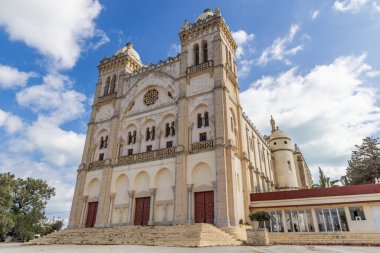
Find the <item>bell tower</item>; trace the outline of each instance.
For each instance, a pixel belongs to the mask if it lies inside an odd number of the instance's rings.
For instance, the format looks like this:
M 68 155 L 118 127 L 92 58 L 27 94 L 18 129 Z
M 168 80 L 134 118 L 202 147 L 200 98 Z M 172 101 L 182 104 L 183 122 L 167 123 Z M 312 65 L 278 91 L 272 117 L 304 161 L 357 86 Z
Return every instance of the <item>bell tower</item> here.
M 213 11 L 207 9 L 197 17 L 195 23 L 189 23 L 186 19 L 181 29 L 179 35 L 181 43 L 180 68 L 180 87 L 178 105 L 178 126 L 179 132 L 178 145 L 183 147 L 183 153 L 177 156 L 176 191 L 176 211 L 175 220 L 180 224 L 186 219 L 191 223 L 192 219 L 189 206 L 193 201 L 187 191 L 194 186 L 188 185 L 186 190 L 186 175 L 191 175 L 189 163 L 191 156 L 193 144 L 201 140 L 201 134 L 206 134 L 208 140 L 213 141 L 215 174 L 214 188 L 215 200 L 215 224 L 220 227 L 225 227 L 238 225 L 239 219 L 245 220 L 248 215 L 249 193 L 247 189 L 245 161 L 241 141 L 241 112 L 235 55 L 237 46 L 218 8 Z M 202 110 L 206 110 L 210 121 L 206 128 L 195 126 L 188 121 L 196 115 L 204 115 Z M 179 199 L 183 199 L 183 203 L 179 203 Z M 183 213 L 187 213 L 187 217 L 183 217 Z M 205 108 L 200 111 L 196 108 Z

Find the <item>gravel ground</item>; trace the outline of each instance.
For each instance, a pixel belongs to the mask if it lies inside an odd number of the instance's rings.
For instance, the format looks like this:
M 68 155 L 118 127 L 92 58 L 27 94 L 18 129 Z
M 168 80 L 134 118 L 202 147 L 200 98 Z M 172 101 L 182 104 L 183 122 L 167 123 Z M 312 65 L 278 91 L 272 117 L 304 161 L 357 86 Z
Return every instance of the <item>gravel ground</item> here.
M 174 253 L 198 253 L 202 252 L 209 253 L 223 252 L 240 253 L 284 253 L 288 252 L 293 253 L 309 253 L 313 252 L 334 253 L 380 253 L 380 247 L 364 247 L 342 246 L 296 246 L 282 245 L 259 247 L 244 246 L 226 247 L 185 248 L 171 247 L 145 246 L 123 245 L 49 245 L 45 246 L 35 245 L 31 246 L 12 243 L 8 243 L 6 244 L 0 244 L 0 253 L 46 253 L 44 252 L 55 253 L 106 253 L 104 252 L 121 253 L 129 252 L 138 253 L 144 253 L 148 252 L 161 253 L 165 252 Z

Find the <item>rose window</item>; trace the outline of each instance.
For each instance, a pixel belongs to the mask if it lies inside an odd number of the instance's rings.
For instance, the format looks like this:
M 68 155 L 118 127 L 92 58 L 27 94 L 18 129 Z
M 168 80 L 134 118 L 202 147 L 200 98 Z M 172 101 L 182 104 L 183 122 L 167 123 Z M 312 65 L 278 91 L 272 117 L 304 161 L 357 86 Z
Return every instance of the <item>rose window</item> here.
M 155 89 L 151 89 L 147 91 L 144 96 L 144 104 L 148 106 L 153 104 L 157 101 L 158 97 L 158 91 Z

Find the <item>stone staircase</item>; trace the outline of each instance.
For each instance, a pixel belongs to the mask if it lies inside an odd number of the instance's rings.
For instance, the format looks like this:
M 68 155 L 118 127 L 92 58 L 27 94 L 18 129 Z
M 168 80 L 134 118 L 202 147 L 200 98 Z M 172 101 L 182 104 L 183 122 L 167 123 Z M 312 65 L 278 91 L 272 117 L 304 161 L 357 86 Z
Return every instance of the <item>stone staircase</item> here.
M 366 233 L 338 232 L 320 232 L 316 233 L 269 233 L 269 240 L 270 244 L 282 244 L 305 245 L 380 245 L 380 233 Z
M 134 245 L 165 246 L 199 247 L 212 246 L 224 246 L 241 245 L 244 243 L 225 232 L 210 224 L 195 224 L 193 225 L 156 226 L 129 226 L 106 228 L 94 228 L 72 229 L 68 229 L 56 232 L 29 242 L 26 244 L 33 245 L 65 244 L 108 245 Z

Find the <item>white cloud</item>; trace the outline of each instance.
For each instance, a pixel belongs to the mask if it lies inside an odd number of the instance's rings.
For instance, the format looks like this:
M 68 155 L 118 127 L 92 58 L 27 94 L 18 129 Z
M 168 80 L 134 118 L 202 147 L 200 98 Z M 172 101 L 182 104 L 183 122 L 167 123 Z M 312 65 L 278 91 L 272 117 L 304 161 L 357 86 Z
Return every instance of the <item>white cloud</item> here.
M 172 44 L 171 45 L 169 49 L 169 51 L 167 55 L 169 57 L 175 57 L 179 52 L 180 54 L 181 49 L 181 45 L 174 43 Z
M 239 71 L 238 74 L 240 78 L 242 78 L 246 77 L 249 73 L 254 62 L 251 58 L 255 51 L 254 47 L 251 42 L 253 42 L 255 37 L 254 34 L 247 33 L 247 32 L 241 29 L 235 32 L 232 32 L 232 35 L 238 47 L 236 51 L 236 57 L 237 63 L 239 67 Z
M 15 0 L 11 1 L 4 0 L 0 0 L 0 26 L 4 27 L 11 40 L 23 41 L 27 45 L 36 49 L 45 56 L 54 69 L 65 68 L 70 68 L 74 66 L 80 54 L 80 52 L 88 47 L 88 43 L 95 48 L 108 41 L 105 34 L 95 27 L 94 19 L 99 15 L 102 7 L 97 0 L 82 0 L 72 1 L 68 4 L 66 1 L 54 0 L 46 1 L 42 0 L 28 1 Z M 91 39 L 100 35 L 100 42 L 87 42 Z
M 314 11 L 311 15 L 312 20 L 316 19 L 318 17 L 320 13 L 319 11 Z
M 50 122 L 52 121 L 58 124 L 80 117 L 85 111 L 85 103 L 86 99 L 85 95 L 72 89 L 73 82 L 66 76 L 57 74 L 49 74 L 43 78 L 43 84 L 31 86 L 20 91 L 16 94 L 17 101 L 21 106 L 28 107 L 40 116 L 48 117 Z
M 292 24 L 288 33 L 287 36 L 280 38 L 276 38 L 270 47 L 266 48 L 262 53 L 257 62 L 258 65 L 266 65 L 268 62 L 276 60 L 277 61 L 282 61 L 289 65 L 290 63 L 289 57 L 294 55 L 303 49 L 303 45 L 298 45 L 289 49 L 290 44 L 293 42 L 295 36 L 299 29 L 299 26 L 296 24 Z
M 333 7 L 334 10 L 342 12 L 348 12 L 346 11 L 356 12 L 368 3 L 368 0 L 345 0 L 341 1 L 335 1 Z
M 17 132 L 23 129 L 24 125 L 22 119 L 19 117 L 11 113 L 7 112 L 4 111 L 0 109 L 0 127 L 4 127 L 7 133 L 12 134 Z
M 26 85 L 29 78 L 37 76 L 38 75 L 32 72 L 24 72 L 20 71 L 16 68 L 13 67 L 0 64 L 0 88 L 5 88 L 3 89 L 9 88 L 22 87 Z
M 232 35 L 238 47 L 236 53 L 236 57 L 238 60 L 242 58 L 242 57 L 246 55 L 246 53 L 250 53 L 254 52 L 254 48 L 252 47 L 250 43 L 254 40 L 254 34 L 249 34 L 245 31 L 243 30 L 239 30 L 235 32 L 232 32 Z
M 26 131 L 24 139 L 18 144 L 24 145 L 25 141 L 29 144 L 28 148 L 42 153 L 45 161 L 49 162 L 51 164 L 59 166 L 79 164 L 84 145 L 85 135 L 71 131 L 66 131 L 58 127 L 54 124 L 45 120 L 43 117 L 30 126 Z M 15 147 L 14 150 L 18 148 L 24 148 L 22 147 Z
M 279 126 L 293 137 L 293 141 L 299 143 L 311 167 L 317 165 L 328 167 L 330 175 L 336 177 L 344 173 L 344 168 L 354 146 L 361 143 L 362 138 L 377 133 L 380 126 L 380 109 L 376 102 L 377 96 L 377 90 L 368 84 L 368 80 L 375 71 L 365 62 L 366 54 L 358 56 L 346 56 L 335 59 L 331 64 L 316 66 L 309 72 L 304 75 L 298 73 L 296 67 L 276 76 L 265 76 L 255 82 L 245 91 L 241 93 L 241 101 L 247 113 L 260 129 L 269 134 L 269 123 L 270 115 L 274 116 Z M 316 168 L 312 167 L 315 173 Z
M 373 1 L 373 7 L 376 11 L 380 12 L 380 4 L 375 1 Z

